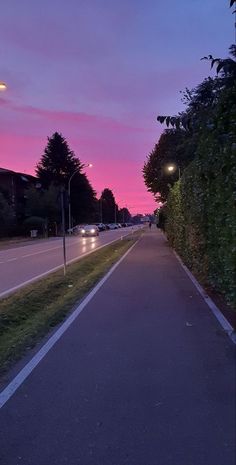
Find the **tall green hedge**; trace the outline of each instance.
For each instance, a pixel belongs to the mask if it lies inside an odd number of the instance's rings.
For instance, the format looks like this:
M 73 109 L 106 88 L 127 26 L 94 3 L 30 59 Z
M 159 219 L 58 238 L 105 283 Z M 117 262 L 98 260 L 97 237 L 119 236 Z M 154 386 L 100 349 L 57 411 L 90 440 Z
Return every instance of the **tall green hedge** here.
M 236 180 L 235 145 L 232 141 L 220 148 L 217 144 L 205 142 L 194 160 L 185 171 L 180 181 L 176 183 L 170 191 L 167 203 L 167 212 L 166 233 L 171 244 L 176 250 L 190 269 L 205 283 L 224 295 L 231 304 L 236 305 L 236 211 L 235 207 L 236 195 Z M 206 151 L 211 148 L 211 152 Z

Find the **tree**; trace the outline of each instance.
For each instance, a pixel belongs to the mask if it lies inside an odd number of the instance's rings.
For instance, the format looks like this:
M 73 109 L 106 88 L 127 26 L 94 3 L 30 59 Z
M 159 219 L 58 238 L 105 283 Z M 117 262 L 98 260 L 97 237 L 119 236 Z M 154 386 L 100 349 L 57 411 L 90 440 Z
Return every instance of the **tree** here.
M 158 143 L 155 146 L 153 150 L 148 156 L 143 168 L 143 174 L 145 183 L 149 191 L 153 193 L 155 197 L 159 200 L 165 201 L 169 191 L 169 186 L 173 184 L 178 178 L 178 169 L 172 174 L 168 174 L 167 167 L 168 164 L 176 164 L 181 171 L 191 162 L 194 153 L 193 146 L 190 147 L 189 140 L 189 135 L 184 129 L 167 129 L 161 136 Z
M 128 223 L 130 221 L 131 215 L 129 211 L 126 207 L 122 208 L 118 211 L 118 222 L 121 223 Z
M 36 167 L 36 174 L 43 186 L 43 187 L 48 188 L 51 183 L 55 185 L 67 187 L 70 176 L 77 170 L 80 172 L 82 170 L 83 166 L 78 158 L 75 157 L 74 153 L 70 149 L 67 142 L 63 136 L 56 131 L 49 139 L 48 137 L 48 142 L 40 161 L 39 162 Z
M 50 190 L 50 186 L 54 186 L 54 188 L 61 187 L 67 191 L 70 178 L 76 172 L 71 181 L 71 210 L 73 223 L 77 223 L 91 220 L 94 216 L 95 212 L 95 204 L 96 202 L 95 193 L 86 176 L 82 171 L 84 166 L 70 149 L 68 143 L 62 135 L 56 132 L 48 139 L 48 143 L 45 149 L 42 157 L 36 168 L 36 173 L 43 188 Z
M 185 89 L 182 100 L 187 106 L 186 111 L 180 113 L 176 116 L 168 116 L 158 115 L 156 120 L 162 124 L 165 123 L 167 127 L 171 126 L 176 129 L 182 128 L 186 130 L 192 131 L 201 129 L 205 123 L 210 124 L 206 109 L 207 110 L 211 110 L 218 105 L 219 95 L 225 90 L 231 88 L 235 85 L 236 73 L 236 45 L 234 44 L 229 47 L 230 57 L 224 59 L 220 58 L 215 58 L 211 55 L 202 58 L 202 60 L 210 60 L 212 69 L 215 65 L 217 74 L 215 78 L 208 77 L 193 90 Z M 201 124 L 199 127 L 199 121 Z
M 207 78 L 195 88 L 190 91 L 187 87 L 183 93 L 182 101 L 186 104 L 186 110 L 180 113 L 176 116 L 158 116 L 157 119 L 161 124 L 165 123 L 167 128 L 172 127 L 172 129 L 166 129 L 160 138 L 153 151 L 148 156 L 143 169 L 144 180 L 149 190 L 153 193 L 155 197 L 162 200 L 166 200 L 169 191 L 169 187 L 179 178 L 176 175 L 177 171 L 172 175 L 167 176 L 164 168 L 167 163 L 175 163 L 180 169 L 182 174 L 185 169 L 194 158 L 204 151 L 204 146 L 208 146 L 208 157 L 214 157 L 214 153 L 219 147 L 222 151 L 226 143 L 231 144 L 235 143 L 233 125 L 231 124 L 235 119 L 235 63 L 234 58 L 236 54 L 236 47 L 231 45 L 230 50 L 233 59 L 214 59 L 211 55 L 207 58 L 211 61 L 212 66 L 217 65 L 217 69 L 218 75 L 214 78 Z
M 71 209 L 73 224 L 76 224 L 84 222 L 91 222 L 95 221 L 96 217 L 97 204 L 96 195 L 94 190 L 88 180 L 86 174 L 77 172 L 75 175 L 71 183 Z
M 58 187 L 51 184 L 48 189 L 41 189 L 33 188 L 29 189 L 27 193 L 26 206 L 26 212 L 27 218 L 32 217 L 39 217 L 44 219 L 45 225 L 49 225 L 52 223 L 59 223 L 61 219 L 60 198 L 59 199 L 60 192 Z
M 101 205 L 103 222 L 108 223 L 114 222 L 115 220 L 115 215 L 117 219 L 117 216 L 118 210 L 113 193 L 109 188 L 105 188 L 102 193 L 99 201 Z
M 143 214 L 136 214 L 136 215 L 132 217 L 132 223 L 135 224 L 141 224 L 142 222 Z

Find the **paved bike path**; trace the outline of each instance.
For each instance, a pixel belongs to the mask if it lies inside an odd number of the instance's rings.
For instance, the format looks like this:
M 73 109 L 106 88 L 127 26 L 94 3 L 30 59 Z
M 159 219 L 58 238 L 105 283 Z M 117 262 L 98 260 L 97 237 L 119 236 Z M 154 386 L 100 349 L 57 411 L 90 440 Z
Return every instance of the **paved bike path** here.
M 235 346 L 223 331 L 175 257 L 162 235 L 157 230 L 146 231 L 143 237 L 100 289 L 72 325 L 13 396 L 0 411 L 0 465 L 208 465 L 235 465 L 235 371 L 234 358 Z

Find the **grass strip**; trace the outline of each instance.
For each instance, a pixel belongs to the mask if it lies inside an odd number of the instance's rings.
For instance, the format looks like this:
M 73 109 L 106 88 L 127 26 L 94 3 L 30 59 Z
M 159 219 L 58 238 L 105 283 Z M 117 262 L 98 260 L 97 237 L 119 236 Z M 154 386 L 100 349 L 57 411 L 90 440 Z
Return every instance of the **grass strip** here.
M 0 300 L 0 374 L 7 370 L 12 363 L 20 359 L 27 349 L 32 348 L 38 340 L 48 333 L 50 329 L 61 321 L 73 308 L 94 286 L 111 267 L 131 246 L 137 239 L 141 232 L 137 232 L 131 237 L 125 238 L 94 252 L 90 255 L 68 266 L 66 276 L 64 277 L 61 270 L 51 274 L 47 277 L 35 282 L 20 290 L 10 296 Z

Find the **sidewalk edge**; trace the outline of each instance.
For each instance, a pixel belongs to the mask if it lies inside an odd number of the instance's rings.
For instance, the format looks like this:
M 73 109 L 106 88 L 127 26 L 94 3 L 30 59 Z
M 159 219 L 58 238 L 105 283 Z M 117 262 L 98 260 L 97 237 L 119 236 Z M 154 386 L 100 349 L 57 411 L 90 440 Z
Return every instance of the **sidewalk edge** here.
M 230 338 L 235 345 L 236 343 L 236 333 L 233 328 L 229 322 L 225 317 L 221 311 L 209 296 L 188 268 L 174 249 L 172 249 L 175 256 L 186 273 L 200 294 L 203 299 L 210 309 L 220 324 L 223 329 L 227 334 Z
M 17 291 L 27 286 L 28 285 L 33 283 L 44 278 L 50 274 L 51 274 L 63 268 L 63 264 L 61 264 L 42 273 L 27 280 L 22 283 L 4 291 L 0 293 L 0 299 L 7 297 Z M 130 231 L 115 239 L 108 243 L 104 244 L 101 245 L 96 248 L 95 249 L 78 256 L 70 260 L 66 261 L 66 266 L 72 264 L 77 261 L 78 261 L 91 254 L 103 248 L 116 242 L 117 241 L 121 240 L 125 237 L 131 235 L 134 231 Z
M 56 343 L 63 335 L 98 291 L 109 278 L 115 270 L 137 244 L 141 240 L 139 238 L 112 267 L 106 274 L 95 286 L 72 313 L 70 314 L 49 339 L 39 350 L 17 375 L 13 379 L 0 393 L 0 410 L 23 383 Z

